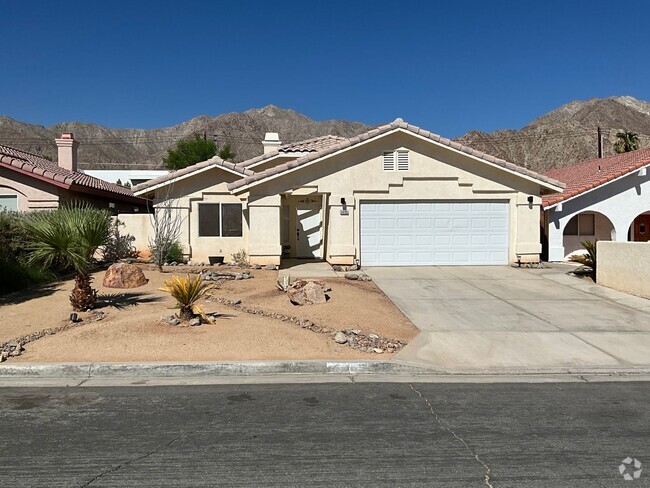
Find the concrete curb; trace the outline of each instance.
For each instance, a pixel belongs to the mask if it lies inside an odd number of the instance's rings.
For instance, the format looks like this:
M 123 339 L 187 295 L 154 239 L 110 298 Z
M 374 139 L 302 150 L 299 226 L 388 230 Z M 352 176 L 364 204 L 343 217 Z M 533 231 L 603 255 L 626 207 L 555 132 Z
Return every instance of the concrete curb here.
M 30 377 L 35 378 L 66 378 L 117 377 L 196 377 L 219 376 L 307 375 L 320 375 L 335 374 L 344 375 L 367 374 L 428 374 L 440 372 L 432 368 L 398 363 L 390 361 L 297 361 L 293 362 L 275 361 L 259 361 L 257 362 L 217 362 L 195 363 L 67 363 L 45 364 L 5 364 L 0 367 L 0 378 Z
M 0 379 L 23 378 L 161 378 L 240 377 L 295 375 L 434 375 L 453 377 L 488 376 L 511 377 L 545 375 L 567 376 L 571 375 L 632 376 L 650 375 L 650 368 L 552 368 L 518 369 L 452 370 L 429 367 L 425 365 L 392 360 L 394 361 L 263 361 L 241 362 L 198 362 L 176 363 L 64 363 L 42 364 L 4 364 L 0 366 Z

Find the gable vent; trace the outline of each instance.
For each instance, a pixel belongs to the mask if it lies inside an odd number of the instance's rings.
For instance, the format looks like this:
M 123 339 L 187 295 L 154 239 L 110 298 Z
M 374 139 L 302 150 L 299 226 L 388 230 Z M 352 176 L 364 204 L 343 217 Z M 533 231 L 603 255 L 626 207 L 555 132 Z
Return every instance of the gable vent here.
M 394 171 L 395 169 L 395 153 L 393 152 L 384 152 L 383 155 L 383 170 L 386 171 Z
M 398 151 L 397 154 L 397 170 L 400 171 L 409 171 L 409 152 L 407 151 Z

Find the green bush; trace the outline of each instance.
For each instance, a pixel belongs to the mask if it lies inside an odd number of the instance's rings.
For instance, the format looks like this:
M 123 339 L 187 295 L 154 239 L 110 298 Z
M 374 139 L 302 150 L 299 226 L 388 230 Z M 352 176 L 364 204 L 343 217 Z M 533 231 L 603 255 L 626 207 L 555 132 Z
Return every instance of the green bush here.
M 169 263 L 174 262 L 179 263 L 183 262 L 184 257 L 183 254 L 183 247 L 179 241 L 175 241 L 171 246 L 164 259 L 164 262 Z
M 56 275 L 48 268 L 28 263 L 28 257 L 25 247 L 26 237 L 22 224 L 25 218 L 25 214 L 16 212 L 0 211 L 0 275 L 2 279 L 0 283 L 0 294 L 4 294 L 19 290 L 36 284 L 49 282 L 55 279 Z

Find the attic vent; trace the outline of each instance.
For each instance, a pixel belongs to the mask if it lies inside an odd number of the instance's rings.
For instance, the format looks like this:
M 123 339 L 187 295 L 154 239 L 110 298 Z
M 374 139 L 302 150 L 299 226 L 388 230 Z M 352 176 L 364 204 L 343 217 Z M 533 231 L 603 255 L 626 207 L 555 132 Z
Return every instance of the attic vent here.
M 410 167 L 409 156 L 409 152 L 405 150 L 401 150 L 397 151 L 383 152 L 383 171 L 409 171 Z
M 395 171 L 395 153 L 393 152 L 384 152 L 383 155 L 383 170 L 386 171 Z
M 409 155 L 408 151 L 397 151 L 397 170 L 400 171 L 409 171 Z

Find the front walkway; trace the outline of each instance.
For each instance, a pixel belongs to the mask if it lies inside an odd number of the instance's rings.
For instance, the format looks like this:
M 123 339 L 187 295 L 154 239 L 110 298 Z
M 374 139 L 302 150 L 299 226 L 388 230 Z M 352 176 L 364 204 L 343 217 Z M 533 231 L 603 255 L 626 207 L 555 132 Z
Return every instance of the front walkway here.
M 343 277 L 344 273 L 338 273 L 334 271 L 330 264 L 325 261 L 319 261 L 311 259 L 282 259 L 278 276 L 281 280 L 283 276 L 290 276 L 291 279 L 298 278 L 310 278 L 315 279 Z
M 448 370 L 478 371 L 591 370 L 629 370 L 650 368 L 650 301 L 596 285 L 588 279 L 579 279 L 565 274 L 571 268 L 565 264 L 543 269 L 518 269 L 506 267 L 415 267 L 369 268 L 365 269 L 375 282 L 413 322 L 422 332 L 394 359 Z

